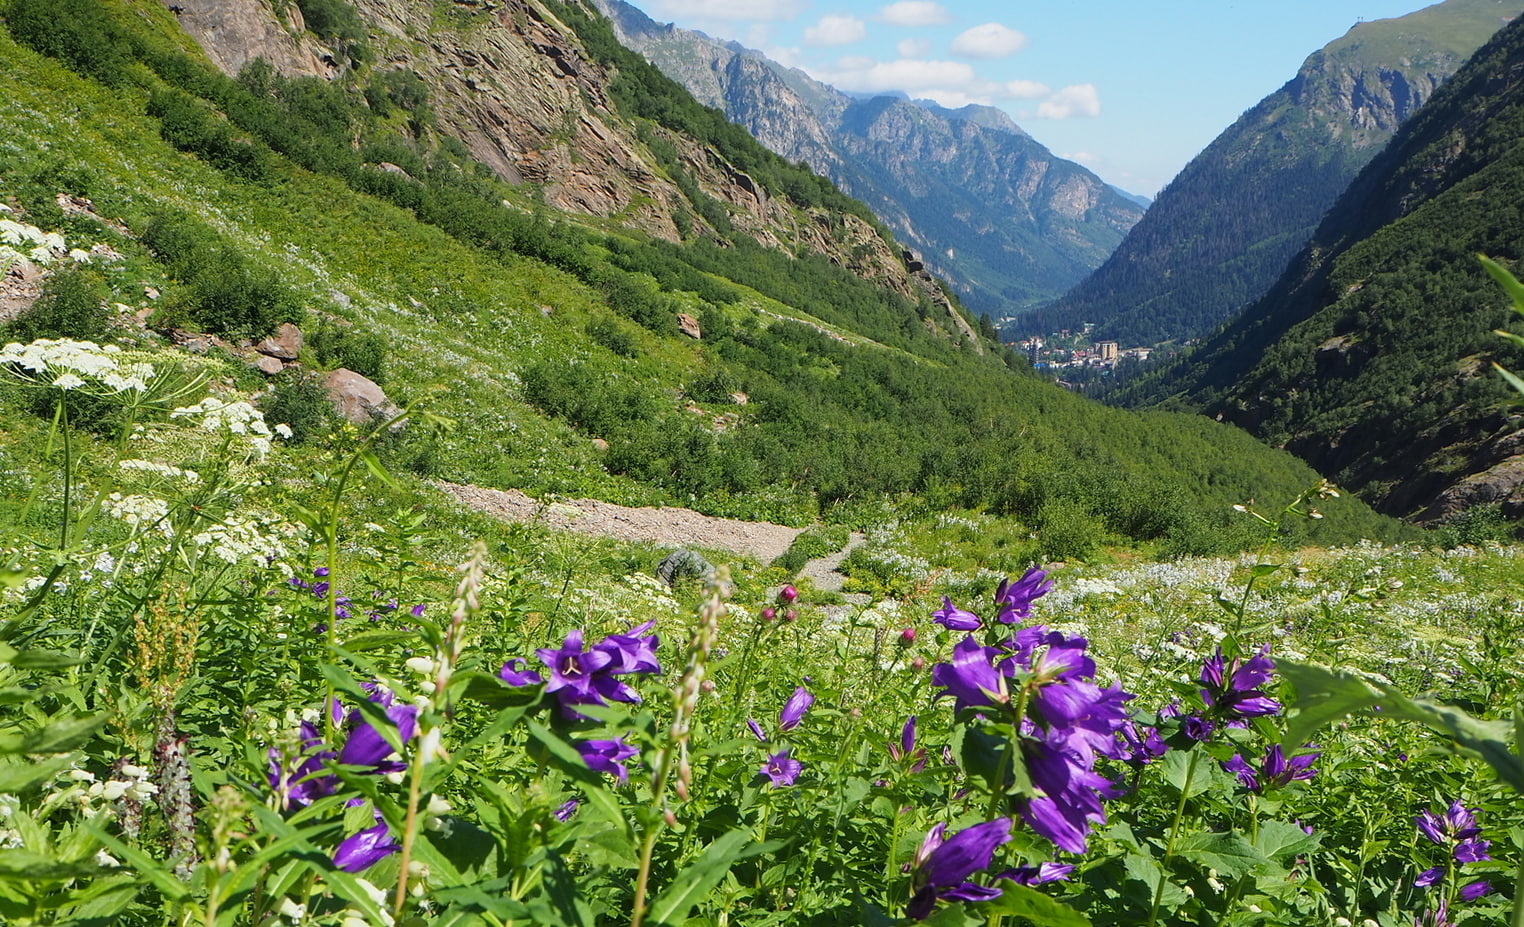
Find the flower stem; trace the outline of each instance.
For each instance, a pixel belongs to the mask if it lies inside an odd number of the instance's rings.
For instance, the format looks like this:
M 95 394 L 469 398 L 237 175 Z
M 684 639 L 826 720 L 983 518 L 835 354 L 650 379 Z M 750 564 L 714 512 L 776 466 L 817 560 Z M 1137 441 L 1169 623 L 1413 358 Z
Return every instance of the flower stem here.
M 1190 759 L 1172 824 L 1158 883 L 1155 888 L 1150 911 L 1145 927 L 1152 927 L 1156 924 L 1161 903 L 1165 882 L 1168 876 L 1168 862 L 1173 858 L 1181 824 L 1201 752 L 1199 748 L 1191 751 Z

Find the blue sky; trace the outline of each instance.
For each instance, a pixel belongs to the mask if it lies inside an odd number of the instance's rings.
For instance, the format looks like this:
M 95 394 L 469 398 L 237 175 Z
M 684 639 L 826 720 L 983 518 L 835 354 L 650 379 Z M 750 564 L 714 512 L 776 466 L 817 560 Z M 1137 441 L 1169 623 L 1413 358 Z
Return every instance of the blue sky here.
M 1131 192 L 1153 196 L 1198 152 L 1249 107 L 1293 77 L 1306 57 L 1360 21 L 1400 16 L 1428 5 L 1421 0 L 1161 0 L 1125 0 L 989 2 L 974 0 L 630 0 L 653 18 L 743 43 L 847 91 L 902 91 L 955 107 L 971 102 L 1001 106 L 1031 135 L 1059 155 L 1081 162 L 1107 181 Z

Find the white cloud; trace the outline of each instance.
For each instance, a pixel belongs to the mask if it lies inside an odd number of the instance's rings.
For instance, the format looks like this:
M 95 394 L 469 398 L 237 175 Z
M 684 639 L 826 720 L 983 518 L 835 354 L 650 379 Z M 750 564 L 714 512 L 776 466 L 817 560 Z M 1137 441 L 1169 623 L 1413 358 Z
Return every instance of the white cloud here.
M 862 20 L 850 16 L 830 15 L 822 18 L 816 25 L 806 28 L 804 38 L 806 44 L 818 46 L 835 46 L 849 44 L 863 39 L 866 34 L 866 26 Z
M 810 0 L 728 0 L 724 3 L 716 3 L 711 0 L 653 0 L 645 11 L 654 18 L 691 21 L 739 20 L 790 21 L 798 17 L 810 4 Z
M 1005 83 L 1005 95 L 1011 98 L 1022 99 L 1036 99 L 1048 96 L 1051 92 L 1051 88 L 1042 83 L 1028 80 L 1014 80 Z
M 1082 151 L 1070 153 L 1061 154 L 1060 157 L 1083 164 L 1089 165 L 1098 164 L 1103 160 L 1100 156 L 1093 153 Z
M 1051 94 L 1050 87 L 1031 80 L 994 81 L 981 77 L 969 63 L 957 61 L 916 59 L 907 57 L 885 62 L 866 56 L 842 56 L 833 66 L 808 68 L 813 77 L 847 91 L 873 93 L 903 92 L 914 98 L 931 99 L 946 107 L 956 108 L 973 103 L 991 105 L 1015 99 L 1044 99 Z
M 896 44 L 897 51 L 901 58 L 923 58 L 930 52 L 931 43 L 926 39 L 905 39 Z
M 1067 86 L 1057 91 L 1048 99 L 1039 104 L 1036 115 L 1041 118 L 1065 119 L 1077 116 L 1086 117 L 1099 116 L 1101 108 L 1096 86 L 1087 83 Z
M 1027 37 L 1021 32 L 995 22 L 990 22 L 973 27 L 957 35 L 951 43 L 951 51 L 960 56 L 985 59 L 995 59 L 1008 57 L 1022 50 L 1027 44 Z
M 900 0 L 881 9 L 879 16 L 881 20 L 893 25 L 911 27 L 921 27 L 945 24 L 951 20 L 949 13 L 941 4 L 927 0 Z

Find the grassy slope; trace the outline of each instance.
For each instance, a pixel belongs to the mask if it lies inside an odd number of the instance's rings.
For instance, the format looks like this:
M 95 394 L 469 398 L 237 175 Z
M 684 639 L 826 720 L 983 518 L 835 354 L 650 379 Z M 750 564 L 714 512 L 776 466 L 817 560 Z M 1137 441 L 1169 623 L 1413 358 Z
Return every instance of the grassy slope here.
M 388 337 L 394 359 L 387 389 L 402 403 L 429 396 L 430 408 L 463 424 L 435 450 L 440 475 L 450 479 L 647 503 L 673 500 L 657 488 L 605 473 L 588 437 L 537 412 L 520 399 L 516 372 L 533 360 L 550 357 L 567 362 L 597 354 L 649 388 L 671 395 L 705 363 L 701 348 L 682 339 L 662 339 L 629 325 L 640 346 L 639 357 L 618 359 L 588 342 L 581 329 L 587 320 L 609 314 L 594 294 L 575 279 L 530 259 L 491 259 L 395 208 L 282 162 L 280 184 L 258 186 L 240 183 L 161 142 L 154 121 L 142 115 L 141 91 L 104 89 L 0 37 L 0 52 L 8 62 L 0 111 L 0 156 L 9 176 L 79 176 L 101 212 L 140 229 L 148 215 L 167 205 L 194 213 L 267 262 L 277 265 L 311 310 L 342 316 Z M 979 412 L 994 421 L 1029 420 L 1017 430 L 1069 457 L 1111 460 L 1125 473 L 1186 473 L 1219 506 L 1254 494 L 1289 495 L 1313 480 L 1310 471 L 1211 422 L 1171 418 L 1167 438 L 1154 433 L 1165 419 L 1138 418 L 1102 409 L 1048 386 L 957 355 L 933 360 L 898 353 L 900 366 L 930 364 L 954 377 L 975 375 L 991 389 Z M 730 311 L 774 325 L 776 316 L 808 317 L 755 293 Z M 1352 508 L 1344 532 L 1393 530 Z M 885 350 L 847 331 L 857 350 Z

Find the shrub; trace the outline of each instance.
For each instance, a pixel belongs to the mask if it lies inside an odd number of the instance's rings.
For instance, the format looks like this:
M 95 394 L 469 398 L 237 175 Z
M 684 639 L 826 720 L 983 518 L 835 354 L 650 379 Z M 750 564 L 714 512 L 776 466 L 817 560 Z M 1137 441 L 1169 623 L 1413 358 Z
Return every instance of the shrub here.
M 1060 498 L 1043 503 L 1038 510 L 1036 519 L 1039 539 L 1039 557 L 1048 561 L 1077 559 L 1083 560 L 1093 555 L 1100 546 L 1104 535 L 1103 525 L 1079 504 L 1071 499 Z
M 109 331 L 109 311 L 105 304 L 108 289 L 98 271 L 78 264 L 64 267 L 49 276 L 44 284 L 40 298 L 5 327 L 5 338 L 25 343 L 40 338 L 62 338 L 99 342 L 105 339 Z
M 335 327 L 325 323 L 307 337 L 307 344 L 312 350 L 319 364 L 325 367 L 344 367 L 381 384 L 385 379 L 385 364 L 387 343 L 384 337 L 374 332 L 356 332 L 351 329 Z
M 1447 549 L 1463 546 L 1475 546 L 1487 543 L 1508 543 L 1516 538 L 1516 527 L 1503 513 L 1499 503 L 1483 503 L 1471 507 L 1446 520 L 1435 533 L 1435 538 L 1441 546 Z
M 309 443 L 329 433 L 338 423 L 338 417 L 319 376 L 314 373 L 297 368 L 289 368 L 276 378 L 273 393 L 269 394 L 262 404 L 262 410 L 269 424 L 287 424 L 292 430 L 291 443 Z
M 586 324 L 585 331 L 594 342 L 622 357 L 633 357 L 638 356 L 639 350 L 634 338 L 627 330 L 614 320 L 604 317 L 598 317 Z
M 808 561 L 823 557 L 842 549 L 848 542 L 851 534 L 846 527 L 839 525 L 818 525 L 806 529 L 798 535 L 785 553 L 773 561 L 772 566 L 781 568 L 792 574 L 797 573 Z

